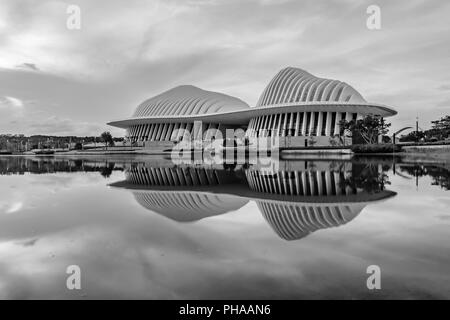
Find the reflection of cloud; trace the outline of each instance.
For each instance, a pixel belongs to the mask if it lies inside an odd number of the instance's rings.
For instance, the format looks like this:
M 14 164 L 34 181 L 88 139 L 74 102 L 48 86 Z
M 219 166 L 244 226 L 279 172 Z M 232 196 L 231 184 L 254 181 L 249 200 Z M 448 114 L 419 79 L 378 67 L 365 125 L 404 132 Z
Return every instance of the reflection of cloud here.
M 4 202 L 0 202 L 0 210 L 7 214 L 11 214 L 16 212 L 22 209 L 23 205 L 23 202 L 19 201 L 10 203 L 6 202 L 2 201 Z
M 38 238 L 34 238 L 36 239 L 32 239 L 23 241 L 18 241 L 17 243 L 21 245 L 26 247 L 33 246 L 34 246 L 39 239 Z
M 440 90 L 445 91 L 450 90 L 450 84 L 445 84 L 440 86 L 439 85 L 438 90 Z
M 390 285 L 383 290 L 383 298 L 448 297 L 447 270 L 441 266 L 449 265 L 448 223 L 436 224 L 435 216 L 424 213 L 445 214 L 448 207 L 435 205 L 435 189 L 426 189 L 419 194 L 412 188 L 404 188 L 398 197 L 386 203 L 367 206 L 364 214 L 345 226 L 317 233 L 299 242 L 285 242 L 276 237 L 263 220 L 254 202 L 236 211 L 231 218 L 223 219 L 217 217 L 190 224 L 180 224 L 156 214 L 149 215 L 147 210 L 136 204 L 131 194 L 105 187 L 105 180 L 99 175 L 79 174 L 70 184 L 70 191 L 60 186 L 66 186 L 65 174 L 54 174 L 1 177 L 15 182 L 32 203 L 21 215 L 0 215 L 0 298 L 7 298 L 173 298 L 210 299 L 281 298 L 367 298 L 380 297 L 368 292 L 365 285 L 365 268 L 374 262 L 386 270 Z M 80 265 L 82 274 L 82 293 L 65 289 L 66 267 L 73 264 Z M 3 181 L 0 185 L 0 194 L 11 199 L 11 187 Z M 57 196 L 49 193 L 52 186 L 57 189 Z M 124 179 L 121 173 L 112 179 Z
M 19 211 L 23 206 L 23 202 L 16 202 L 12 204 L 11 205 L 6 211 L 7 214 L 9 214 Z

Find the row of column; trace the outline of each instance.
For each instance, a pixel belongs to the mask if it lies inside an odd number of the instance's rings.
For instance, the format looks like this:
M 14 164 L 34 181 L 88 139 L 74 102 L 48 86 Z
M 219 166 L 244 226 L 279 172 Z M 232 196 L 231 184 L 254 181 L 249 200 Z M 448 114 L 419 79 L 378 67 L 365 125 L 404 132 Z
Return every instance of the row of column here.
M 134 167 L 127 172 L 127 180 L 135 184 L 143 185 L 176 186 L 191 186 L 214 185 L 219 185 L 219 179 L 215 170 L 210 170 L 203 168 L 188 169 L 182 168 L 158 168 Z
M 356 113 L 344 112 L 298 112 L 273 114 L 252 118 L 249 123 L 247 132 L 247 136 L 252 137 L 281 136 L 332 136 L 342 133 L 339 124 L 341 120 L 352 121 L 363 117 Z M 154 123 L 152 124 L 144 124 L 131 126 L 128 130 L 128 135 L 132 141 L 178 141 L 187 132 L 190 134 L 192 139 L 211 139 L 214 134 L 214 130 L 218 130 L 220 124 L 205 124 L 199 123 L 198 127 L 193 123 Z M 208 130 L 208 137 L 203 137 L 203 133 Z
M 265 174 L 259 171 L 247 170 L 246 174 L 249 185 L 255 191 L 275 194 L 288 195 L 314 196 L 321 195 L 343 195 L 356 194 L 357 188 L 344 185 L 345 177 L 344 172 L 324 171 L 281 171 L 274 175 Z
M 218 130 L 219 124 L 215 124 L 211 123 L 207 124 L 198 123 L 198 125 L 193 123 L 154 123 L 152 124 L 144 124 L 131 126 L 128 130 L 128 136 L 133 141 L 179 141 L 181 137 L 187 133 L 191 136 L 192 139 L 202 139 L 205 131 L 209 129 L 207 139 L 211 139 L 215 130 Z
M 356 113 L 344 112 L 301 112 L 273 114 L 258 117 L 250 120 L 247 133 L 248 137 L 273 136 L 333 136 L 340 133 L 339 121 L 344 120 L 349 121 L 363 118 Z

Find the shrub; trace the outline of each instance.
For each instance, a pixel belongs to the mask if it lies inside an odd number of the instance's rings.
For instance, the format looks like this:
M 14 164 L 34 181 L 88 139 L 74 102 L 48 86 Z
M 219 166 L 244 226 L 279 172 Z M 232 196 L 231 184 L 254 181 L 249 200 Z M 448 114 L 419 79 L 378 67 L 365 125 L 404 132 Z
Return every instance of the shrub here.
M 357 144 L 351 146 L 351 150 L 355 153 L 386 153 L 399 152 L 401 151 L 401 147 L 400 145 L 388 144 Z

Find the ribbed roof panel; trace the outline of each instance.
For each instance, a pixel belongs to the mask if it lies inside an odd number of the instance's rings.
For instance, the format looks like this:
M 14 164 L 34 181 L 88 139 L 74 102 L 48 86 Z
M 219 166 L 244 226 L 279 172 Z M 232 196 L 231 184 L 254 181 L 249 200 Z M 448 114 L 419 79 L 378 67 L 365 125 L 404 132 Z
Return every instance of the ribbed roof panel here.
M 194 86 L 186 85 L 176 87 L 144 101 L 137 108 L 133 115 L 134 118 L 139 117 L 177 116 L 192 115 L 215 114 L 213 113 L 236 111 L 249 109 L 249 105 L 243 101 L 234 97 L 219 93 L 203 90 Z
M 366 103 L 366 100 L 352 87 L 346 83 L 341 81 L 322 78 L 317 77 L 299 68 L 287 67 L 278 72 L 265 89 L 260 97 L 256 106 L 257 107 L 294 103 L 322 102 L 327 103 L 339 102 L 360 103 Z

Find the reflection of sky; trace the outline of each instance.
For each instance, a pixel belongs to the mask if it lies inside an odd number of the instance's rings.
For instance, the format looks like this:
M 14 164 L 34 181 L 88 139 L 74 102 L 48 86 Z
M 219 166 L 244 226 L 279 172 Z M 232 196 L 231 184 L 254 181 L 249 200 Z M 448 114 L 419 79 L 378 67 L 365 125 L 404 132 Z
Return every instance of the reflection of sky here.
M 123 179 L 123 172 L 114 172 L 109 180 L 97 173 L 78 173 L 40 175 L 0 176 L 0 298 L 278 298 L 433 297 L 450 297 L 450 281 L 448 277 L 450 262 L 450 221 L 448 192 L 431 185 L 428 177 L 420 178 L 418 192 L 413 181 L 398 176 L 390 177 L 392 184 L 388 189 L 398 192 L 397 196 L 382 202 L 367 205 L 358 217 L 341 227 L 318 231 L 301 240 L 289 242 L 279 238 L 264 220 L 255 203 L 251 202 L 234 212 L 201 220 L 194 223 L 178 223 L 143 208 L 136 203 L 131 192 L 104 186 L 109 183 Z M 366 290 L 366 267 L 371 264 L 380 265 L 382 273 L 382 290 L 377 293 Z M 78 264 L 82 272 L 82 291 L 68 291 L 65 286 L 67 265 Z

